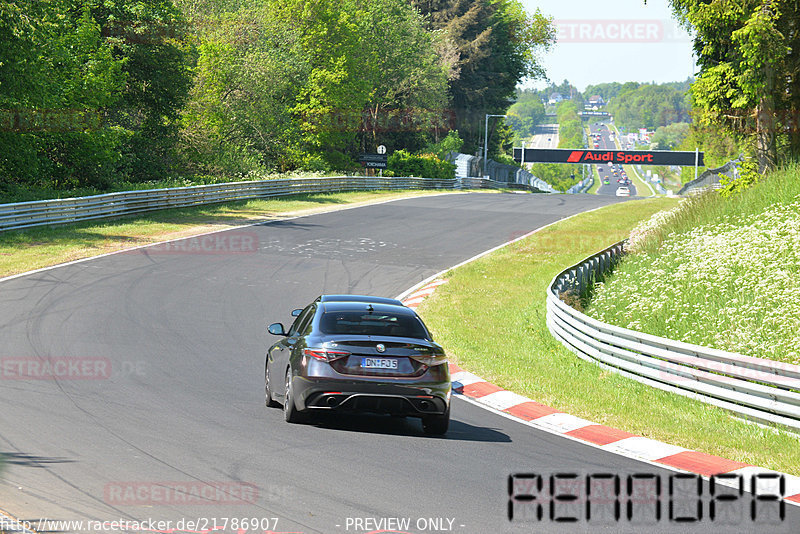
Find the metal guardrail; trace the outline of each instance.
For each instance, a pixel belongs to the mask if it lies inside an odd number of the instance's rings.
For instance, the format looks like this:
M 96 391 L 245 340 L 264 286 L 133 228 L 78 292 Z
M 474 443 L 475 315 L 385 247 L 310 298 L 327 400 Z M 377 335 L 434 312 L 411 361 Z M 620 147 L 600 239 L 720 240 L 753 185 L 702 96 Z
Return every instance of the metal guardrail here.
M 566 270 L 555 277 L 547 292 L 547 324 L 553 336 L 581 358 L 649 385 L 693 398 L 731 411 L 745 418 L 764 423 L 780 425 L 796 430 L 800 429 L 800 366 L 752 357 L 663 338 L 607 324 L 586 315 L 566 303 L 586 296 L 591 284 L 614 266 L 624 251 L 624 240 Z
M 588 176 L 578 183 L 569 188 L 565 193 L 572 194 L 582 193 L 590 188 L 593 183 L 593 179 L 591 175 Z
M 486 172 L 490 179 L 504 185 L 500 186 L 508 188 L 510 183 L 530 187 L 541 192 L 553 193 L 557 192 L 552 186 L 534 175 L 527 170 L 516 166 L 498 163 L 490 158 L 487 162 Z M 457 167 L 456 172 L 457 179 L 479 179 L 483 174 L 483 158 L 455 152 L 447 154 L 447 160 L 455 163 Z
M 739 175 L 738 166 L 744 161 L 741 155 L 739 158 L 728 162 L 724 165 L 718 168 L 712 169 L 708 169 L 697 178 L 687 183 L 678 191 L 677 195 L 682 195 L 698 193 L 710 189 L 720 189 L 722 186 L 720 182 L 720 174 L 729 178 L 737 179 Z
M 543 192 L 537 187 L 524 184 L 509 182 L 497 181 L 489 179 L 470 177 L 462 177 L 458 179 L 460 183 L 460 188 L 469 189 L 510 189 L 527 191 L 537 193 Z
M 322 178 L 288 179 L 242 182 L 163 189 L 120 192 L 77 198 L 4 204 L 0 204 L 0 231 L 73 223 L 87 220 L 112 218 L 143 213 L 154 210 L 185 207 L 232 201 L 310 193 L 394 189 L 442 189 L 510 187 L 514 185 L 477 178 L 460 181 L 456 179 L 432 179 L 409 177 L 362 177 L 344 176 Z M 526 188 L 537 193 L 536 188 Z

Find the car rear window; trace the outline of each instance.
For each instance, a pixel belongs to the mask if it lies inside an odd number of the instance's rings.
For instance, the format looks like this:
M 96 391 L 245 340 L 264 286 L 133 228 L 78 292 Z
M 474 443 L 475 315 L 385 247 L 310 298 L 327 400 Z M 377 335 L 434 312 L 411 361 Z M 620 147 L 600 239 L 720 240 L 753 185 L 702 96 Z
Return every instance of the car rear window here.
M 325 334 L 334 335 L 338 334 L 388 336 L 417 338 L 428 339 L 428 333 L 419 319 L 413 316 L 384 313 L 356 311 L 325 312 L 320 321 L 320 330 Z

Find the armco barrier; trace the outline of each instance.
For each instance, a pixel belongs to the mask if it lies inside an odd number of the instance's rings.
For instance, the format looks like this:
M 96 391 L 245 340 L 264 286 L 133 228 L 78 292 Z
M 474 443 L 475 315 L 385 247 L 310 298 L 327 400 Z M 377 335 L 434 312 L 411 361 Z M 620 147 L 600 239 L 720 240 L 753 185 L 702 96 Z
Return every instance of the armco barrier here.
M 722 186 L 720 182 L 720 175 L 735 179 L 739 177 L 738 168 L 744 159 L 740 155 L 740 158 L 733 160 L 718 168 L 705 170 L 698 178 L 687 183 L 678 191 L 677 195 L 682 195 L 698 193 L 708 189 L 720 189 Z
M 231 201 L 309 193 L 393 189 L 439 189 L 472 188 L 499 188 L 511 185 L 477 178 L 465 180 L 463 185 L 456 179 L 432 179 L 409 177 L 344 177 L 288 179 L 227 183 L 166 189 L 130 191 L 67 199 L 6 204 L 0 204 L 0 231 L 42 226 L 72 223 L 86 220 L 111 218 L 142 213 L 154 210 L 193 206 Z M 538 192 L 535 188 L 526 187 L 529 191 Z
M 554 278 L 547 292 L 547 324 L 553 336 L 580 357 L 643 383 L 697 399 L 731 411 L 745 418 L 760 422 L 784 426 L 796 430 L 800 429 L 800 366 L 751 357 L 659 337 L 603 323 L 584 314 L 565 303 L 586 294 L 590 284 L 612 268 L 624 251 L 624 240 L 566 270 Z

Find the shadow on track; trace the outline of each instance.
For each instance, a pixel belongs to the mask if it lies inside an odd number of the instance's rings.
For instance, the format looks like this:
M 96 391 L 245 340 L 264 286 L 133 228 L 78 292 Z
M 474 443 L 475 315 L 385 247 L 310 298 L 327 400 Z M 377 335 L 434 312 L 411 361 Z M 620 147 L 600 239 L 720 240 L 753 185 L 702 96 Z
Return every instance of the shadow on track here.
M 488 442 L 511 442 L 510 437 L 506 434 L 490 428 L 474 426 L 452 418 L 448 432 L 443 436 L 428 436 L 423 433 L 419 418 L 412 417 L 404 418 L 388 416 L 364 414 L 351 414 L 321 413 L 313 415 L 308 424 L 327 430 L 416 437 L 423 437 L 427 439 L 439 439 L 457 441 Z

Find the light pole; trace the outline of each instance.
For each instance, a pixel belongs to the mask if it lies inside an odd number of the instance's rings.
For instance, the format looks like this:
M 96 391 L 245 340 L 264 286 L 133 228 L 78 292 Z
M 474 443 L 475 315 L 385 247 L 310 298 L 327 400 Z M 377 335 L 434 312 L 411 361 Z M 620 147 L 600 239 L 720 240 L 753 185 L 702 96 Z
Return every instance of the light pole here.
M 486 172 L 488 152 L 488 119 L 491 117 L 507 117 L 507 115 L 489 114 L 485 114 L 485 124 L 484 147 L 483 170 L 483 177 L 485 178 L 487 177 Z

